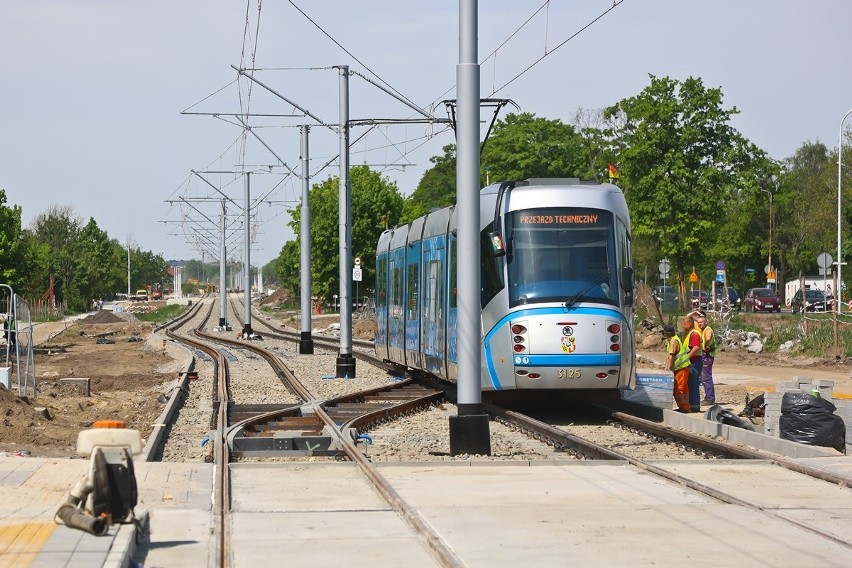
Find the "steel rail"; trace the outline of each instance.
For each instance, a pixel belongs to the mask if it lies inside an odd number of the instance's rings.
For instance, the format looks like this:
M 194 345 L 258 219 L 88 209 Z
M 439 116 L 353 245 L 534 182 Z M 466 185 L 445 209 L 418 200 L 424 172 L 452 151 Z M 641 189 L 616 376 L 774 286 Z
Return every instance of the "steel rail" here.
M 227 361 L 224 355 L 217 350 L 204 343 L 185 336 L 179 336 L 172 331 L 184 325 L 193 318 L 185 318 L 180 324 L 166 331 L 168 336 L 186 343 L 210 355 L 214 362 L 216 378 L 214 396 L 214 404 L 217 408 L 215 433 L 213 441 L 214 482 L 212 494 L 212 538 L 214 545 L 208 557 L 208 565 L 217 568 L 230 566 L 228 542 L 230 536 L 227 519 L 230 503 L 228 474 L 229 470 L 230 454 L 225 435 L 227 431 L 227 415 L 229 396 L 229 378 Z M 198 329 L 203 328 L 213 312 L 215 302 L 211 302 L 208 312 Z
M 609 409 L 602 409 L 609 413 L 614 420 L 618 420 L 659 436 L 668 436 L 686 441 L 692 445 L 709 448 L 719 453 L 727 454 L 746 459 L 765 460 L 792 471 L 848 488 L 852 488 L 852 482 L 848 479 L 817 468 L 799 463 L 785 456 L 763 450 L 740 446 L 727 441 L 710 438 L 695 433 L 678 430 L 666 425 L 622 412 Z
M 433 528 L 418 514 L 416 510 L 408 505 L 372 463 L 358 450 L 353 441 L 348 438 L 328 413 L 324 407 L 316 402 L 311 398 L 310 400 L 316 415 L 336 437 L 338 442 L 349 459 L 356 463 L 360 469 L 395 512 L 406 521 L 441 565 L 448 567 L 461 567 L 465 565 Z M 280 369 L 288 375 L 288 380 L 299 382 L 292 371 L 283 364 L 277 356 L 273 356 L 276 366 L 280 365 Z M 258 352 L 267 350 L 255 346 L 246 345 L 251 351 Z
M 606 459 L 615 459 L 624 461 L 633 466 L 703 494 L 724 503 L 735 505 L 757 511 L 763 514 L 830 540 L 852 550 L 852 542 L 820 530 L 805 523 L 785 516 L 759 504 L 750 502 L 645 461 L 605 447 L 580 437 L 575 436 L 525 415 L 483 403 L 483 409 L 505 418 L 521 427 L 537 433 L 558 444 L 560 439 L 564 439 L 569 447 L 586 455 L 602 455 Z M 772 458 L 760 458 L 772 462 Z M 682 433 L 675 430 L 674 434 L 678 435 Z

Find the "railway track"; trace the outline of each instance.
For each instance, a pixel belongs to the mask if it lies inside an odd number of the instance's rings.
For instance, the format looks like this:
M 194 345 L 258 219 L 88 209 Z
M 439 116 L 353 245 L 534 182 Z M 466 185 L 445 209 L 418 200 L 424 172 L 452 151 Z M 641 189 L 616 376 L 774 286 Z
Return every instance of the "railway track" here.
M 537 421 L 514 411 L 486 405 L 486 409 L 505 422 L 551 444 L 557 452 L 583 459 L 616 460 L 707 496 L 717 501 L 750 509 L 831 540 L 847 548 L 852 547 L 845 537 L 812 527 L 732 491 L 699 481 L 687 474 L 678 473 L 672 464 L 685 462 L 664 462 L 636 458 L 600 444 L 596 444 L 542 421 Z M 350 421 L 348 414 L 350 402 L 343 396 L 340 401 L 310 399 L 304 403 L 273 411 L 294 415 L 316 406 L 318 416 L 322 414 L 323 433 L 337 433 L 340 446 L 339 457 L 356 462 L 367 478 L 373 480 L 373 474 L 381 478 L 378 472 L 356 446 L 358 436 L 391 415 L 386 413 L 387 402 L 377 403 L 373 417 L 358 412 L 359 418 Z M 612 411 L 606 419 L 611 423 L 632 430 L 631 435 L 639 433 L 656 442 L 673 444 L 687 449 L 700 461 L 707 462 L 707 458 L 713 458 L 710 464 L 761 463 L 776 461 L 764 453 L 753 454 L 747 449 L 701 436 L 690 436 L 650 421 L 644 421 L 627 413 Z M 433 534 L 415 511 L 406 505 L 389 485 L 375 481 L 377 489 L 400 515 L 417 531 L 443 565 L 454 565 L 458 560 L 438 536 Z M 234 412 L 240 405 L 231 405 L 230 419 L 240 418 L 240 427 L 254 429 L 258 425 L 259 437 L 273 438 L 289 436 L 275 433 L 287 430 L 286 421 L 278 423 L 264 407 L 241 415 Z M 290 334 L 271 329 L 264 334 L 271 338 L 278 335 L 286 337 Z M 333 351 L 337 346 L 332 338 L 323 346 Z M 232 345 L 232 349 L 245 349 L 248 342 L 242 341 L 239 347 Z M 226 442 L 221 447 L 233 450 L 235 444 Z M 334 407 L 340 407 L 346 411 L 334 416 Z M 838 480 L 814 475 L 833 484 Z M 298 341 L 299 334 L 293 334 L 289 341 Z M 227 543 L 222 545 L 222 554 L 227 554 Z M 814 474 L 803 467 L 799 473 Z M 272 353 L 273 358 L 280 360 L 280 355 Z M 375 393 L 363 395 L 368 400 Z M 227 512 L 223 512 L 222 519 L 227 519 Z M 325 412 L 322 406 L 327 406 L 330 412 Z M 416 406 L 407 412 L 416 412 Z
M 232 501 L 228 479 L 229 464 L 233 458 L 288 455 L 332 455 L 355 462 L 365 476 L 393 509 L 408 523 L 443 566 L 457 566 L 462 564 L 455 554 L 427 523 L 408 505 L 355 445 L 359 425 L 386 419 L 438 401 L 443 395 L 440 390 L 425 388 L 408 379 L 382 388 L 369 390 L 324 401 L 317 400 L 276 354 L 250 341 L 240 341 L 202 331 L 214 310 L 215 304 L 211 302 L 210 307 L 201 324 L 188 335 L 179 335 L 175 332 L 197 316 L 197 311 L 175 321 L 166 331 L 169 336 L 205 353 L 213 360 L 217 375 L 214 402 L 216 425 L 212 435 L 214 471 L 213 514 L 213 534 L 216 545 L 211 564 L 218 566 L 229 566 L 229 505 Z M 248 351 L 262 358 L 271 366 L 286 388 L 301 398 L 300 403 L 283 405 L 278 408 L 250 408 L 233 404 L 231 397 L 232 385 L 228 359 L 217 344 Z

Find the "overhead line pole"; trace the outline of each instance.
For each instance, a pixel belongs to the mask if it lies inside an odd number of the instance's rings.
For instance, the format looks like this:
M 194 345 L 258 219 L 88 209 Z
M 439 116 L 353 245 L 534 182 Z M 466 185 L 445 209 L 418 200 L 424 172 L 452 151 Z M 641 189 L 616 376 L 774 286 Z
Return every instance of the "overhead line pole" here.
M 836 309 L 837 314 L 841 313 L 842 296 L 843 286 L 841 275 L 842 268 L 841 245 L 841 238 L 842 222 L 841 211 L 842 189 L 842 152 L 843 130 L 843 124 L 848 116 L 852 113 L 852 108 L 842 118 L 839 129 L 838 154 L 838 180 L 837 203 L 837 283 L 838 288 L 836 291 L 837 296 Z
M 339 281 L 340 321 L 340 348 L 336 363 L 336 376 L 354 378 L 356 374 L 356 363 L 352 353 L 351 270 L 351 218 L 350 205 L 351 201 L 349 171 L 349 101 L 348 66 L 342 65 L 338 67 L 339 73 L 339 136 L 340 140 L 339 161 L 340 165 L 339 186 Z
M 223 197 L 221 200 L 220 235 L 220 270 L 219 287 L 220 309 L 219 328 L 224 331 L 230 331 L 230 327 L 227 323 L 226 301 L 227 297 L 226 272 L 226 264 L 227 260 L 226 250 L 226 201 Z
M 250 248 L 251 244 L 250 223 L 250 172 L 245 172 L 244 199 L 244 229 L 245 233 L 244 254 L 244 272 L 243 276 L 244 296 L 244 323 L 243 332 L 246 339 L 249 339 L 252 334 L 251 321 L 251 301 L 250 260 Z
M 302 125 L 300 129 L 302 182 L 302 197 L 300 221 L 300 255 L 301 301 L 301 316 L 299 354 L 313 354 L 313 342 L 311 332 L 312 298 L 311 262 L 310 254 L 311 244 L 311 226 L 309 196 L 310 183 L 309 160 L 309 125 Z
M 478 0 L 460 0 L 459 21 L 459 63 L 456 68 L 458 112 L 457 129 L 457 251 L 458 289 L 458 349 L 457 416 L 449 417 L 450 455 L 469 454 L 491 454 L 488 416 L 481 409 L 481 345 L 480 266 L 480 154 L 479 131 L 480 97 L 480 70 L 478 62 Z

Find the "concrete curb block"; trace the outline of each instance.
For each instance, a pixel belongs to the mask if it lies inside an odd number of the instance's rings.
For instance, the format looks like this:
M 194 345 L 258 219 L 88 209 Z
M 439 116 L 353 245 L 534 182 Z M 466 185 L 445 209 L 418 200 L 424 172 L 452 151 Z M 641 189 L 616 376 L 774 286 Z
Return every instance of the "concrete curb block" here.
M 672 427 L 707 436 L 719 436 L 731 442 L 744 444 L 765 451 L 793 458 L 836 457 L 842 455 L 832 449 L 815 446 L 810 446 L 739 428 L 704 419 L 698 419 L 665 408 L 663 412 L 664 423 Z
M 137 547 L 137 526 L 133 524 L 120 525 L 113 540 L 112 546 L 103 564 L 103 568 L 125 568 L 131 565 L 131 561 Z M 147 530 L 148 524 L 148 513 L 144 511 L 138 519 L 139 523 L 143 530 Z
M 182 377 L 169 393 L 169 399 L 163 411 L 154 424 L 148 437 L 148 441 L 143 449 L 140 458 L 144 461 L 148 462 L 153 461 L 166 433 L 167 428 L 183 400 L 183 395 L 188 392 L 189 384 L 188 374 L 194 370 L 196 359 L 190 350 L 181 344 L 176 344 L 186 352 L 189 358 L 189 362 L 186 368 L 182 373 Z

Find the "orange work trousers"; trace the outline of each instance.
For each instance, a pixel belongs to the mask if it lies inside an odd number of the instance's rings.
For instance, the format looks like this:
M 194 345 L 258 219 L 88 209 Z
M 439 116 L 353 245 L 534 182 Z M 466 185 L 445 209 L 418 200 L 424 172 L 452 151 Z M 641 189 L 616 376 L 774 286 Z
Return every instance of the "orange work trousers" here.
M 674 400 L 679 410 L 689 412 L 690 410 L 688 381 L 690 370 L 690 366 L 680 370 L 674 371 Z

